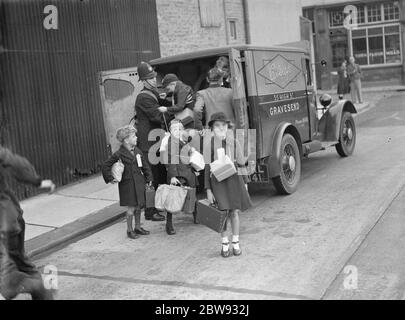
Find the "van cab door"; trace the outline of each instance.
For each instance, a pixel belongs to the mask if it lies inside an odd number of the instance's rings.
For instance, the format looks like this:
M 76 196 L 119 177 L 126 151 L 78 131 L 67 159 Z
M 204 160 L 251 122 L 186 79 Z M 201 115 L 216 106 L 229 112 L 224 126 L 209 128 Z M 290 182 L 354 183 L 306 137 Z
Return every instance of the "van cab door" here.
M 103 71 L 99 73 L 99 84 L 101 99 L 101 104 L 107 141 L 105 141 L 110 152 L 115 152 L 119 147 L 119 143 L 116 138 L 116 130 L 121 127 L 130 123 L 135 114 L 135 103 L 136 97 L 143 87 L 141 82 L 138 81 L 137 67 L 133 68 Z
M 311 66 L 311 62 L 309 57 L 302 57 L 302 69 L 304 72 L 305 76 L 307 101 L 309 117 L 309 131 L 310 129 L 309 136 L 312 141 L 315 135 L 316 137 L 317 127 L 317 105 L 315 88 L 313 75 Z

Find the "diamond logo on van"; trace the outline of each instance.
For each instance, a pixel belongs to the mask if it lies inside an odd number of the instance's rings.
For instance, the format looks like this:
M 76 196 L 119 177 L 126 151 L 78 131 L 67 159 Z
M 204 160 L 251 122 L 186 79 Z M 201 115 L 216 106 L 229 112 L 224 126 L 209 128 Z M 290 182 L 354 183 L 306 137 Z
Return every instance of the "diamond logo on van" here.
M 266 80 L 266 84 L 273 84 L 283 89 L 289 84 L 295 80 L 297 76 L 301 73 L 301 69 L 295 66 L 292 62 L 288 60 L 284 57 L 279 54 L 271 60 L 263 60 L 264 66 L 256 72 Z

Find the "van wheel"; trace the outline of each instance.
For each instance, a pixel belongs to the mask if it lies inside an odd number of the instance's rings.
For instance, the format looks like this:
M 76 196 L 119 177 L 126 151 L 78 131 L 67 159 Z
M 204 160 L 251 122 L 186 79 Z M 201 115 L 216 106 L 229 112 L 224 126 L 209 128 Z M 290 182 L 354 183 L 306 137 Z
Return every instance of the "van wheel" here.
M 285 134 L 282 139 L 280 150 L 280 169 L 281 167 L 280 175 L 274 178 L 273 179 L 273 183 L 277 191 L 281 194 L 290 194 L 294 193 L 297 189 L 300 180 L 301 172 L 301 161 L 300 154 L 297 143 L 293 136 L 289 134 Z
M 336 150 L 338 154 L 342 157 L 346 157 L 350 156 L 353 152 L 355 147 L 356 139 L 356 132 L 355 123 L 352 114 L 349 112 L 344 112 L 342 116 L 339 138 L 339 143 L 335 145 Z

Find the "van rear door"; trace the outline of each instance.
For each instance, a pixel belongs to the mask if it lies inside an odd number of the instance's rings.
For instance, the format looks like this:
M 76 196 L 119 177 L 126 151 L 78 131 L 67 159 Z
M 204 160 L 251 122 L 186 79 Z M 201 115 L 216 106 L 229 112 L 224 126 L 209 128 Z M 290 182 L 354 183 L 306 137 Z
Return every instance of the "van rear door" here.
M 242 66 L 242 60 L 240 51 L 232 48 L 229 55 L 231 75 L 231 85 L 233 90 L 234 106 L 235 110 L 236 126 L 237 129 L 248 129 L 249 125 L 247 109 L 247 104 L 245 87 L 244 80 L 244 72 Z
M 135 109 L 134 108 L 136 97 L 143 87 L 141 82 L 138 81 L 137 67 L 133 67 L 133 68 L 103 71 L 99 73 L 99 84 L 101 99 L 101 105 L 103 113 L 106 136 L 107 141 L 106 142 L 110 152 L 115 152 L 119 147 L 119 143 L 115 137 L 116 131 L 119 127 L 129 124 L 135 113 Z

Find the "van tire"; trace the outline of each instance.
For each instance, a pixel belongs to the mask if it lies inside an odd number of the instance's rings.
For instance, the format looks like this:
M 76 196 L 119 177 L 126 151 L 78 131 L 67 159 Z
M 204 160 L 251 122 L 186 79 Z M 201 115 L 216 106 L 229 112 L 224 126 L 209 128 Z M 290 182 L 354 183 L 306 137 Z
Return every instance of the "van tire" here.
M 336 150 L 338 154 L 342 157 L 347 157 L 353 154 L 356 142 L 356 130 L 355 123 L 353 117 L 351 113 L 347 111 L 343 113 L 340 126 L 339 137 L 339 143 L 335 145 Z M 350 134 L 348 134 L 348 130 L 350 130 Z
M 285 134 L 282 139 L 280 150 L 280 175 L 272 179 L 275 187 L 278 193 L 286 195 L 294 193 L 297 190 L 301 175 L 301 161 L 299 149 L 296 141 L 294 137 L 289 134 Z

